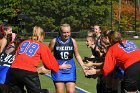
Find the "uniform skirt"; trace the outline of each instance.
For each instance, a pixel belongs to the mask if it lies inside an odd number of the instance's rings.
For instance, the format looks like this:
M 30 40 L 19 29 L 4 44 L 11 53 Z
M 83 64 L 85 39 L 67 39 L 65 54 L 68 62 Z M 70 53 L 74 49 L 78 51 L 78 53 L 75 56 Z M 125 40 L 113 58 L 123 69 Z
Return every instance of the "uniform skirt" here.
M 71 66 L 71 68 L 69 69 L 60 69 L 58 73 L 57 71 L 57 73 L 52 71 L 51 74 L 53 81 L 76 81 L 76 68 L 75 64 L 74 59 L 69 59 L 71 60 L 67 60 L 66 64 L 70 64 Z M 62 60 L 58 60 L 56 61 L 60 64 L 58 65 L 61 65 L 66 61 Z

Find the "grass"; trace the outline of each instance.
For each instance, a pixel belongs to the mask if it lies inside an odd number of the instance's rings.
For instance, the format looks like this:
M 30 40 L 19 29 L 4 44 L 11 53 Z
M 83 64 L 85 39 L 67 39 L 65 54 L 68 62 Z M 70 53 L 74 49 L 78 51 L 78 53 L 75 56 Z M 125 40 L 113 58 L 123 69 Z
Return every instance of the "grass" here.
M 76 86 L 77 86 L 83 89 L 92 93 L 96 93 L 96 79 L 92 79 L 91 77 L 91 79 L 85 78 L 84 74 L 77 61 L 76 60 L 77 72 L 77 79 Z M 53 83 L 51 79 L 45 76 L 41 75 L 40 76 L 41 84 L 42 88 L 47 88 L 50 92 L 51 93 L 55 93 L 55 89 Z M 85 42 L 83 39 L 82 41 L 78 40 L 77 44 L 78 43 L 79 52 L 82 58 L 85 56 L 90 56 L 91 54 L 91 53 L 90 49 L 87 48 L 85 44 Z M 140 42 L 139 40 L 130 40 L 137 44 L 137 45 L 140 49 L 140 43 L 137 42 Z

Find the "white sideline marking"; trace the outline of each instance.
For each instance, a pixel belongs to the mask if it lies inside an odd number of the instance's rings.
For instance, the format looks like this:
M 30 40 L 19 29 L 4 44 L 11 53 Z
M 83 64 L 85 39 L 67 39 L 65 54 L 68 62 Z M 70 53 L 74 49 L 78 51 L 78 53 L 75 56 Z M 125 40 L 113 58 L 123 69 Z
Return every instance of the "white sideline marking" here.
M 91 93 L 81 88 L 76 86 L 75 89 L 79 91 L 78 93 Z M 45 76 L 49 77 L 50 79 L 51 77 L 51 75 L 45 74 Z

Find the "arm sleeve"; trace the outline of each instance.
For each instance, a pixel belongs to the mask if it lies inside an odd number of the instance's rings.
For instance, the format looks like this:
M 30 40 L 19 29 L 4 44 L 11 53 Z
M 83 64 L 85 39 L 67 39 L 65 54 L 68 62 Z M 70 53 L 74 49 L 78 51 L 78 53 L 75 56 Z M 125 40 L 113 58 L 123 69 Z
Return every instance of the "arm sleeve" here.
M 41 56 L 44 67 L 48 69 L 55 71 L 53 72 L 58 72 L 59 71 L 59 67 L 58 63 L 53 55 L 50 50 L 47 46 L 44 46 L 41 50 Z
M 101 70 L 104 75 L 105 76 L 107 76 L 112 70 L 113 72 L 114 67 L 116 64 L 116 60 L 114 55 L 113 54 L 111 49 L 109 49 L 105 57 L 104 65 L 103 66 L 102 70 Z

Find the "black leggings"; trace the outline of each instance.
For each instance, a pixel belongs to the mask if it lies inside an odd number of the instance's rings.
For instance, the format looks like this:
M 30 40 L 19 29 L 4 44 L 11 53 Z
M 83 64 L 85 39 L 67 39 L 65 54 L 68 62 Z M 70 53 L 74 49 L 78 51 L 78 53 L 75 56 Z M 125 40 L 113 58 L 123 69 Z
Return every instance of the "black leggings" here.
M 123 83 L 122 87 L 127 91 L 135 91 L 140 90 L 140 61 L 139 61 L 135 63 L 129 67 L 124 71 L 124 79 L 122 85 Z
M 41 89 L 40 81 L 38 75 L 38 73 L 36 72 L 32 72 L 24 70 L 18 69 L 13 68 L 13 70 L 12 68 L 9 74 L 11 78 L 10 82 L 8 84 L 10 87 L 10 93 L 25 93 L 24 86 L 26 87 L 27 93 L 40 93 Z

